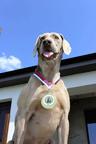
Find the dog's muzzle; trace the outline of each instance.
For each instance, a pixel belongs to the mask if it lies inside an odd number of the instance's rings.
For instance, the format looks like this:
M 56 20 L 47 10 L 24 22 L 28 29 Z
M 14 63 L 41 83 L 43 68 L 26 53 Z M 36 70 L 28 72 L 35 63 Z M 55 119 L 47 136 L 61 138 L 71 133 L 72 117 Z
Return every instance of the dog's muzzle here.
M 52 57 L 54 54 L 54 50 L 52 48 L 52 41 L 47 39 L 48 40 L 44 40 L 43 43 L 43 53 L 42 54 L 44 58 L 48 59 L 52 58 Z
M 52 42 L 49 40 L 44 40 L 43 43 L 44 48 L 45 47 L 50 46 Z

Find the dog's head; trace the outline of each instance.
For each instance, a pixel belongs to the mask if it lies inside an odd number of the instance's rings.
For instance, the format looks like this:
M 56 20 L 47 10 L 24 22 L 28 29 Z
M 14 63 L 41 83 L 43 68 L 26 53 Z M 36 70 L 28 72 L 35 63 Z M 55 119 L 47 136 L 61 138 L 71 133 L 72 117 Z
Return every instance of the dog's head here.
M 59 55 L 63 53 L 63 52 L 68 55 L 70 54 L 71 50 L 70 44 L 66 41 L 62 35 L 57 33 L 45 33 L 41 35 L 37 38 L 36 45 L 34 51 L 34 55 L 36 55 L 37 50 L 39 55 L 40 56 L 45 60 L 51 60 L 56 59 Z

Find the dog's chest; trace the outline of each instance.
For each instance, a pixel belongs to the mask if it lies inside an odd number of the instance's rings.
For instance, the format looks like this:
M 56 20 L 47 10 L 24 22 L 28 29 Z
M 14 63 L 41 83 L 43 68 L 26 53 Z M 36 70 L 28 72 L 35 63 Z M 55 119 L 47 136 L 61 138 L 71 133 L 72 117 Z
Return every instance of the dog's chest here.
M 63 110 L 61 110 L 57 105 L 54 109 L 50 110 L 47 110 L 43 108 L 39 105 L 38 109 L 34 112 L 31 118 L 30 118 L 28 123 L 27 124 L 27 128 L 26 132 L 30 134 L 28 135 L 32 135 L 30 136 L 36 138 L 34 139 L 39 139 L 41 138 L 45 139 L 45 137 L 48 139 L 54 134 L 60 122 L 61 117 L 63 112 Z
M 34 110 L 34 114 L 33 112 L 31 116 L 30 117 L 28 123 L 27 121 L 26 134 L 29 135 L 34 138 L 37 139 L 44 138 L 42 139 L 53 137 L 51 136 L 55 133 L 58 126 L 59 125 L 62 114 L 64 111 L 64 105 L 62 101 L 65 101 L 61 98 L 64 96 L 63 95 L 60 89 L 62 87 L 58 88 L 58 84 L 57 86 L 55 86 L 51 89 L 49 90 L 45 87 L 47 86 L 41 86 L 37 89 L 36 90 L 33 96 L 33 100 L 34 99 L 31 104 L 32 108 L 31 110 L 35 109 Z M 41 101 L 44 96 L 49 95 L 47 94 L 51 95 L 56 98 L 57 102 L 56 100 L 56 105 L 51 109 L 47 109 L 41 105 Z M 35 107 L 32 106 L 36 103 Z M 62 99 L 61 102 L 60 99 Z

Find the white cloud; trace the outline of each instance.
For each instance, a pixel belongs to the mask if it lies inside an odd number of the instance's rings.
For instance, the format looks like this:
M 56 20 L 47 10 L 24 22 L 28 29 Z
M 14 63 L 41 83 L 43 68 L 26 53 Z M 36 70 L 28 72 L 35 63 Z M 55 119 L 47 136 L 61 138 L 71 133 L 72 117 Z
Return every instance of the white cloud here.
M 7 57 L 5 53 L 2 53 L 2 56 L 0 58 L 0 70 L 3 71 L 9 71 L 21 68 L 21 63 L 20 59 L 14 56 L 11 56 Z

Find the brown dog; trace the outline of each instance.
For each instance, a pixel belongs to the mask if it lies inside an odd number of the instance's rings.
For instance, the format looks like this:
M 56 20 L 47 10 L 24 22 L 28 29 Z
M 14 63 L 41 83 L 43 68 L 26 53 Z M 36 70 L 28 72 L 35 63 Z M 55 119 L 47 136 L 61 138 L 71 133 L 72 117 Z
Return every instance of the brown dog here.
M 62 80 L 61 80 L 59 71 L 60 67 L 60 63 L 62 56 L 63 52 L 68 55 L 71 51 L 71 49 L 69 43 L 65 40 L 64 40 L 63 36 L 57 33 L 46 33 L 44 34 L 39 36 L 37 40 L 35 50 L 34 48 L 34 53 L 35 55 L 38 50 L 38 55 L 39 59 L 38 66 L 35 72 L 31 77 L 28 83 L 24 88 L 18 101 L 18 109 L 16 117 L 15 126 L 15 130 L 13 138 L 13 143 L 16 144 L 67 144 L 68 142 L 69 124 L 68 120 L 68 116 L 70 108 L 70 104 L 69 97 L 67 90 Z

